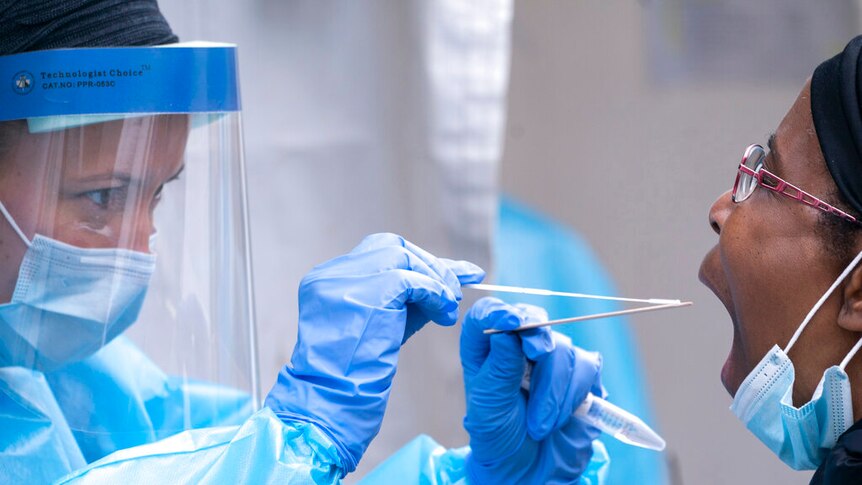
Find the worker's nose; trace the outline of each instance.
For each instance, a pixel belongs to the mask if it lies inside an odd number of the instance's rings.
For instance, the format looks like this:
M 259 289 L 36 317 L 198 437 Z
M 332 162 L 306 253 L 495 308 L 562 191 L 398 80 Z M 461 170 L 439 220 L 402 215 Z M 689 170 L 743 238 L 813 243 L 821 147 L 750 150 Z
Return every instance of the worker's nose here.
M 150 253 L 150 240 L 155 231 L 155 227 L 152 213 L 148 210 L 141 210 L 134 226 L 134 231 L 129 240 L 129 249 L 139 252 L 146 253 Z

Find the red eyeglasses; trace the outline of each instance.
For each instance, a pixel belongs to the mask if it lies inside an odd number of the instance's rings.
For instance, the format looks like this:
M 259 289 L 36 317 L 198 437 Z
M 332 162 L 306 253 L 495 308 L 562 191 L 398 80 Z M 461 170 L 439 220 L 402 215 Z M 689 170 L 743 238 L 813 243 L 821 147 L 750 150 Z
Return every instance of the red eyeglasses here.
M 851 222 L 862 225 L 856 218 L 789 183 L 765 169 L 763 165 L 766 153 L 762 146 L 755 144 L 747 147 L 739 167 L 732 193 L 732 200 L 736 203 L 746 200 L 759 185 L 822 211 L 834 215 Z

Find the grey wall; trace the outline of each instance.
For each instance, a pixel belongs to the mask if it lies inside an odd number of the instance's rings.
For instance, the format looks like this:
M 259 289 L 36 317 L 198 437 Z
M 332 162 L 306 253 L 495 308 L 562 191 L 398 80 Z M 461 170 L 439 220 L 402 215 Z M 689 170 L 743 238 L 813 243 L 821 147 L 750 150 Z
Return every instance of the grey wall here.
M 723 305 L 697 281 L 697 271 L 704 253 L 718 240 L 707 224 L 707 211 L 718 194 L 730 189 L 742 151 L 749 143 L 764 143 L 791 104 L 805 80 L 805 75 L 768 81 L 733 76 L 672 84 L 655 82 L 645 37 L 651 8 L 666 2 L 534 0 L 516 3 L 507 136 L 502 171 L 503 190 L 578 230 L 594 247 L 618 283 L 622 296 L 686 298 L 696 302 L 693 308 L 637 316 L 631 320 L 640 345 L 660 427 L 667 442 L 676 484 L 808 483 L 810 473 L 792 472 L 759 443 L 728 410 L 731 400 L 720 383 L 719 372 L 731 344 L 731 324 Z M 795 55 L 777 48 L 774 59 Z

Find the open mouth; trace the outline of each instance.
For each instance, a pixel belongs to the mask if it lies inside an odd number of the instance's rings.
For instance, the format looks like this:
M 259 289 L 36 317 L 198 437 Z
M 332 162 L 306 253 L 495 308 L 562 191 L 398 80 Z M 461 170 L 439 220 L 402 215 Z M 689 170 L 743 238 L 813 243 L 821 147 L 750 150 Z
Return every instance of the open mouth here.
M 706 254 L 699 269 L 698 277 L 699 281 L 711 291 L 724 306 L 732 321 L 734 332 L 733 343 L 726 359 L 722 367 L 720 376 L 722 384 L 732 397 L 739 385 L 735 383 L 734 375 L 736 375 L 733 356 L 734 350 L 736 346 L 736 323 L 734 319 L 733 305 L 728 291 L 726 291 L 726 284 L 722 284 L 719 260 L 719 248 L 717 244 Z

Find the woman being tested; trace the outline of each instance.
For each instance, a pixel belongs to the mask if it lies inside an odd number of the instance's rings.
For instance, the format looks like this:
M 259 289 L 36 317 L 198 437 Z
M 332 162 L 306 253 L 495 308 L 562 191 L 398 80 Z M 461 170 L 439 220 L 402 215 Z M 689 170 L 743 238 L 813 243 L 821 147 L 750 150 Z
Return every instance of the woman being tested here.
M 709 223 L 719 236 L 719 244 L 706 255 L 700 270 L 700 279 L 717 295 L 731 315 L 734 333 L 731 350 L 721 374 L 723 384 L 734 399 L 731 409 L 752 433 L 789 466 L 795 469 L 817 469 L 811 483 L 862 483 L 862 361 L 856 356 L 862 342 L 862 230 L 862 100 L 858 97 L 862 89 L 862 36 L 850 40 L 843 52 L 819 65 L 764 148 L 755 144 L 746 149 L 732 190 L 721 195 L 709 211 Z

